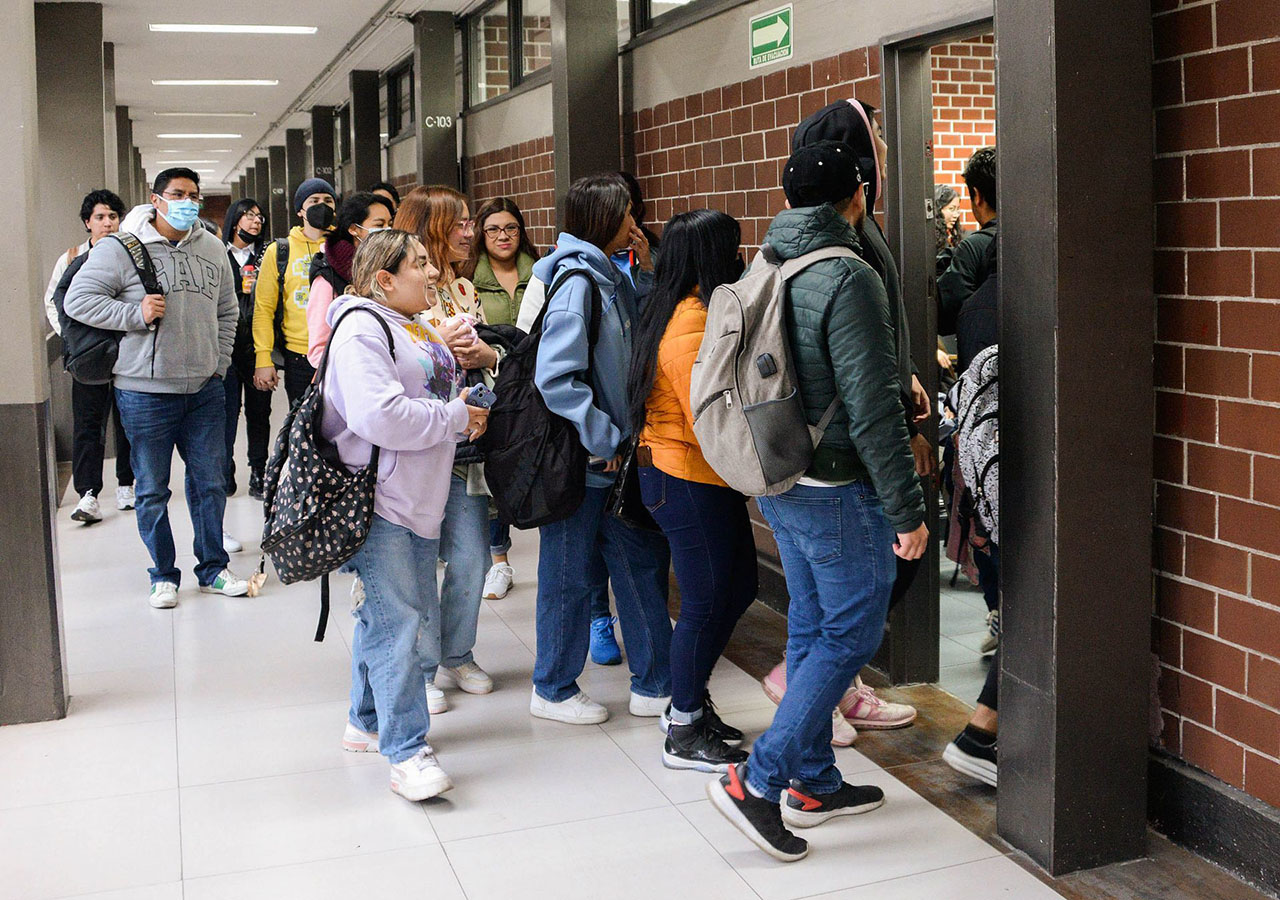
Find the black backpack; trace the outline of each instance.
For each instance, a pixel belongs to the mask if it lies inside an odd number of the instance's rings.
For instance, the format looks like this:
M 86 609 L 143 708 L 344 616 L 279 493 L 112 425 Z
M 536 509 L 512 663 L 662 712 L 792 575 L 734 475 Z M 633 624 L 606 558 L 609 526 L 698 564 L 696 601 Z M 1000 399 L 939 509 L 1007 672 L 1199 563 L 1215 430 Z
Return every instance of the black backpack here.
M 264 555 L 269 554 L 282 584 L 321 578 L 321 610 L 315 640 L 323 641 L 329 612 L 329 574 L 354 557 L 367 538 L 372 521 L 380 448 L 374 444 L 368 465 L 353 474 L 341 463 L 335 445 L 321 437 L 320 429 L 323 413 L 322 385 L 333 343 L 331 338 L 312 383 L 287 416 L 278 436 L 264 479 L 264 530 L 261 544 Z M 334 333 L 348 316 L 359 311 L 374 316 L 382 327 L 394 362 L 394 342 L 389 326 L 379 314 L 363 306 L 345 311 L 334 324 Z
M 502 521 L 525 530 L 565 519 L 576 511 L 585 498 L 585 476 L 588 455 L 572 422 L 549 411 L 534 380 L 543 322 L 551 297 L 570 277 L 585 276 L 591 284 L 591 310 L 588 325 L 588 364 L 585 376 L 590 377 L 602 313 L 602 299 L 594 278 L 586 269 L 573 269 L 562 274 L 547 290 L 547 300 L 528 334 L 504 360 L 493 388 L 497 398 L 489 416 L 487 429 L 478 441 L 485 456 L 485 478 Z
M 65 296 L 74 278 L 88 257 L 88 251 L 75 258 L 68 266 L 55 290 L 53 301 L 60 321 L 64 367 L 81 384 L 106 384 L 111 382 L 123 332 L 105 329 L 83 323 L 69 316 L 65 310 Z M 111 236 L 119 241 L 128 252 L 147 294 L 163 294 L 152 262 L 142 242 L 135 236 L 127 232 L 119 232 Z

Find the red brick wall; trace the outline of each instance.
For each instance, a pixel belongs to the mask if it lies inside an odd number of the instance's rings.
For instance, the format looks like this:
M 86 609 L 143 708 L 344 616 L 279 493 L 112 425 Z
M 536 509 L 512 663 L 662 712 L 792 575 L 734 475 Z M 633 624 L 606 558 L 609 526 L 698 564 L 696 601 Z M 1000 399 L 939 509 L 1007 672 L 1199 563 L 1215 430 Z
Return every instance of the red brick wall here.
M 1280 807 L 1280 302 L 1280 146 L 1280 27 L 1273 4 L 1252 0 L 1154 1 L 1156 189 L 1157 413 L 1156 427 L 1158 552 L 1154 644 L 1160 658 L 1164 745 L 1193 764 Z
M 961 176 L 965 163 L 975 150 L 996 144 L 995 72 L 994 35 L 984 35 L 963 42 L 935 47 L 931 52 L 934 135 L 935 184 L 950 184 L 964 199 L 965 193 Z M 978 227 L 966 202 L 962 199 L 962 227 L 972 231 Z
M 635 112 L 628 124 L 634 132 L 635 168 L 648 206 L 649 224 L 657 230 L 674 214 L 704 207 L 725 211 L 742 222 L 744 246 L 758 247 L 773 216 L 785 206 L 780 173 L 789 154 L 792 131 L 804 117 L 835 101 L 856 97 L 880 107 L 879 48 L 873 47 L 849 51 L 838 56 L 757 76 L 751 79 L 683 97 Z
M 522 211 L 532 239 L 544 252 L 555 239 L 555 178 L 553 160 L 553 137 L 547 136 L 485 153 L 464 160 L 465 182 L 476 212 L 488 199 L 505 196 L 515 201 Z

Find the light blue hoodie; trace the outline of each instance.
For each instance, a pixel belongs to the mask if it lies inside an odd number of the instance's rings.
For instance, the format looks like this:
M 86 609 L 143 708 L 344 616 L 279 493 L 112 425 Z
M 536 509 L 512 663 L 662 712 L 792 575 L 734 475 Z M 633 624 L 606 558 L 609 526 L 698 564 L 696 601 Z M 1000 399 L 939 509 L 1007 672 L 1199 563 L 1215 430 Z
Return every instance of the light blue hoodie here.
M 535 382 L 549 410 L 575 423 L 581 442 L 591 455 L 612 457 L 629 433 L 627 382 L 631 356 L 631 329 L 637 306 L 632 283 L 598 247 L 562 232 L 554 251 L 535 264 L 533 274 L 549 288 L 562 272 L 572 269 L 588 269 L 601 292 L 602 312 L 592 371 L 588 374 L 588 319 L 591 308 L 591 294 L 585 278 L 574 277 L 547 300 L 541 340 L 538 351 Z M 612 484 L 615 475 L 587 472 L 587 486 L 606 487 Z

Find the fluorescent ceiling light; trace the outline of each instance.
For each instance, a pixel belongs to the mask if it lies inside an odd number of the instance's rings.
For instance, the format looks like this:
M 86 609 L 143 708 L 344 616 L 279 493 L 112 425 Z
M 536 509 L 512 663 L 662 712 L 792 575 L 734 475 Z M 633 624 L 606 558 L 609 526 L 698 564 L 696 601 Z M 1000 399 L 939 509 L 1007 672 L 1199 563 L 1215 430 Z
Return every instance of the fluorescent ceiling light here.
M 257 117 L 257 112 L 181 112 L 175 111 L 163 112 L 157 111 L 152 114 L 158 117 Z
M 275 86 L 279 84 L 279 80 L 267 79 L 153 79 L 151 82 L 153 86 Z
M 178 149 L 163 149 L 155 151 L 146 151 L 162 154 L 178 154 L 189 153 L 212 154 L 227 154 L 233 152 L 228 149 L 211 149 L 202 147 L 197 149 L 190 148 Z
M 215 164 L 219 162 L 219 160 L 210 159 L 206 160 L 175 160 L 167 159 L 162 162 L 167 165 L 185 165 L 208 164 Z
M 160 139 L 238 139 L 243 136 L 238 133 L 161 133 L 156 136 Z
M 192 171 L 194 171 L 198 174 L 214 174 L 216 170 L 208 169 L 196 169 Z
M 211 33 L 244 34 L 305 35 L 315 35 L 318 29 L 312 26 L 224 24 L 150 24 L 149 29 L 154 32 Z

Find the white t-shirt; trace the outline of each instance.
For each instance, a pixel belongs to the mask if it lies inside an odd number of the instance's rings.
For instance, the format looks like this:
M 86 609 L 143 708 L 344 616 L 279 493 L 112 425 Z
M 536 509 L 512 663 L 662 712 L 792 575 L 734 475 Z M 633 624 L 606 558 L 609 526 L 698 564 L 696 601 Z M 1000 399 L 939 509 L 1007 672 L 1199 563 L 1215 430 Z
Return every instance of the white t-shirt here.
M 60 334 L 60 324 L 56 308 L 53 299 L 56 289 L 71 261 L 90 249 L 90 241 L 86 240 L 71 251 L 63 252 L 56 262 L 44 296 L 44 303 L 48 320 L 54 333 Z

